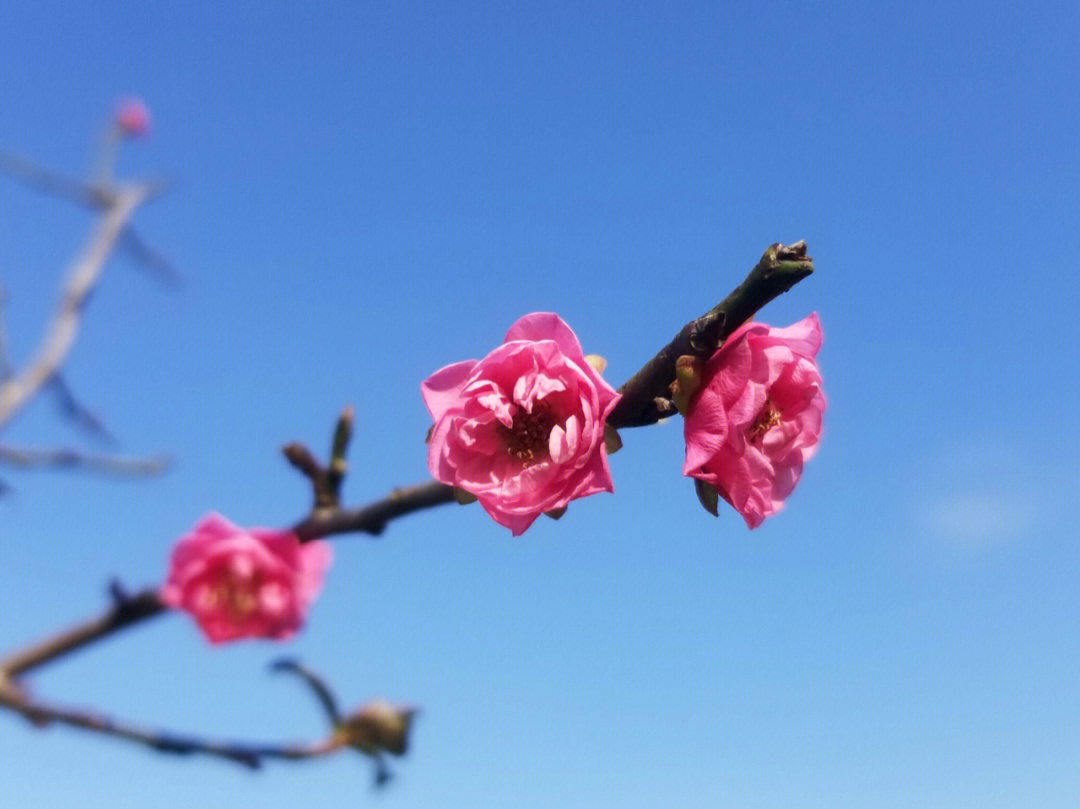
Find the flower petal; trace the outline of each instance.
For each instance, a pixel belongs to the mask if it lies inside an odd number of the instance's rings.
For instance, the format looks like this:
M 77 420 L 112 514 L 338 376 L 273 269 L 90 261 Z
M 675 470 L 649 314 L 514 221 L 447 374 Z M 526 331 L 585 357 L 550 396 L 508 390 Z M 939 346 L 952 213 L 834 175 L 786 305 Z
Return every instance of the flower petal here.
M 426 405 L 434 420 L 438 421 L 458 402 L 460 390 L 477 364 L 476 360 L 468 360 L 446 366 L 433 374 L 421 384 L 421 391 Z

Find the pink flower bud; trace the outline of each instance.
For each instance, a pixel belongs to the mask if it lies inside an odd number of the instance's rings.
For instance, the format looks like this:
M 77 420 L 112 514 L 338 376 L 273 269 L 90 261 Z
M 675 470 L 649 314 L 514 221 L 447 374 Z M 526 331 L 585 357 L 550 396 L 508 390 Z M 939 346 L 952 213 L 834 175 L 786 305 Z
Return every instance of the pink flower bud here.
M 816 313 L 787 328 L 773 328 L 758 322 L 744 324 L 727 339 L 705 365 L 700 392 L 690 400 L 684 423 L 686 453 L 683 474 L 709 484 L 743 516 L 750 529 L 759 526 L 764 518 L 780 511 L 799 480 L 805 463 L 815 453 L 820 439 L 826 402 L 821 389 L 822 379 L 815 359 L 823 338 Z
M 134 97 L 130 97 L 121 100 L 117 105 L 114 119 L 117 127 L 123 136 L 131 138 L 143 138 L 149 135 L 151 126 L 151 120 L 149 110 L 141 99 Z
M 480 361 L 468 360 L 440 369 L 422 384 L 422 394 L 435 423 L 430 435 L 428 464 L 433 477 L 476 496 L 485 510 L 516 536 L 524 532 L 540 514 L 561 509 L 574 499 L 613 489 L 605 444 L 605 421 L 620 397 L 584 357 L 579 341 L 571 329 L 554 313 L 534 313 L 521 318 L 510 328 L 503 344 Z
M 332 551 L 328 542 L 316 541 L 301 544 L 293 533 L 261 528 L 241 529 L 216 513 L 209 513 L 173 547 L 167 581 L 159 594 L 164 604 L 190 613 L 212 644 L 244 638 L 288 639 L 303 625 L 308 610 L 322 588 L 324 576 L 332 560 Z

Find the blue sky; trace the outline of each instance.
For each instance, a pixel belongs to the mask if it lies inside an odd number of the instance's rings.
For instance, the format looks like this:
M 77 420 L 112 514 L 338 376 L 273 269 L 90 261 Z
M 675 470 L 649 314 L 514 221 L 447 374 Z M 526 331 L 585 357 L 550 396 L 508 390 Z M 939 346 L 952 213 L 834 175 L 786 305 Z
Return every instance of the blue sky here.
M 0 716 L 0 793 L 14 806 L 336 806 L 377 801 L 385 807 L 1073 807 L 1080 792 L 1080 603 L 1077 593 L 1080 484 L 1075 245 L 1080 223 L 1079 12 L 1067 4 L 793 3 L 695 4 L 285 4 L 12 2 L 0 7 L 0 144 L 70 172 L 84 171 L 115 97 L 136 92 L 153 108 L 154 138 L 123 151 L 122 173 L 174 177 L 176 190 L 138 215 L 139 231 L 185 270 L 185 287 L 169 292 L 122 258 L 109 267 L 66 373 L 72 388 L 107 419 L 126 452 L 175 454 L 176 470 L 149 484 L 4 471 L 17 493 L 0 500 L 0 647 L 7 648 L 98 610 L 111 575 L 136 585 L 160 582 L 171 541 L 211 508 L 243 524 L 286 525 L 305 511 L 308 491 L 277 453 L 292 438 L 323 448 L 336 412 L 351 401 L 359 412 L 346 498 L 358 503 L 426 476 L 421 380 L 442 364 L 486 353 L 521 313 L 557 310 L 621 383 L 690 319 L 726 295 L 770 242 L 806 239 L 819 271 L 761 315 L 779 325 L 819 311 L 827 337 L 820 359 L 830 400 L 824 443 L 784 513 L 750 534 L 734 511 L 707 518 L 683 478 L 680 423 L 627 432 L 613 466 L 617 494 L 590 498 L 514 540 L 476 507 L 434 511 L 394 523 L 381 540 L 339 539 L 336 564 L 305 633 L 286 647 L 257 642 L 210 650 L 185 618 L 171 615 L 45 670 L 33 681 L 41 693 L 172 728 L 254 739 L 308 738 L 323 732 L 317 707 L 295 682 L 268 677 L 266 665 L 284 650 L 325 672 L 347 704 L 378 695 L 423 705 L 412 750 L 389 791 L 369 795 L 369 768 L 350 756 L 250 774 L 216 761 L 176 760 L 64 729 L 39 732 Z M 54 301 L 60 271 L 90 227 L 85 214 L 0 182 L 0 262 L 15 353 L 29 352 Z M 44 399 L 4 433 L 9 442 L 84 442 Z

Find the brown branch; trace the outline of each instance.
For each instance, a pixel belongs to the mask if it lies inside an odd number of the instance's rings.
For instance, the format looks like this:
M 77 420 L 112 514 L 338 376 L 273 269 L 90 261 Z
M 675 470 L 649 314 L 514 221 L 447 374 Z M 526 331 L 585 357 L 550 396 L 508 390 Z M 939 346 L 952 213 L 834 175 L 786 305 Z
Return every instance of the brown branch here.
M 623 396 L 607 423 L 616 428 L 648 425 L 677 412 L 670 400 L 670 388 L 675 379 L 675 362 L 682 355 L 709 357 L 723 341 L 759 309 L 813 272 L 812 259 L 807 256 L 805 243 L 801 241 L 789 246 L 775 244 L 768 248 L 744 281 L 725 299 L 704 315 L 686 324 L 676 337 L 619 389 Z M 315 493 L 315 508 L 291 529 L 303 542 L 336 534 L 361 533 L 378 537 L 391 519 L 457 500 L 453 488 L 435 481 L 396 489 L 382 499 L 358 508 L 346 509 L 338 505 L 339 480 L 344 474 L 344 449 L 351 431 L 351 408 L 342 417 L 337 428 L 331 467 L 323 466 L 303 444 L 293 443 L 283 449 L 289 462 L 311 480 Z M 341 470 L 330 485 L 328 481 L 334 463 L 340 463 Z
M 154 589 L 128 596 L 114 586 L 114 606 L 105 614 L 0 660 L 0 703 L 36 722 L 56 721 L 136 741 L 160 750 L 177 753 L 202 752 L 257 767 L 264 757 L 301 758 L 323 754 L 342 744 L 340 732 L 329 741 L 313 745 L 252 747 L 183 737 L 124 724 L 90 712 L 32 702 L 24 696 L 16 680 L 19 675 L 166 610 Z M 621 388 L 624 397 L 608 422 L 619 427 L 651 424 L 669 412 L 669 393 L 679 355 L 709 356 L 737 327 L 767 303 L 814 270 L 802 241 L 791 246 L 772 245 L 742 284 L 733 293 L 706 314 L 686 325 L 681 332 Z M 381 534 L 389 520 L 417 511 L 456 501 L 454 488 L 434 481 L 397 489 L 381 499 L 358 508 L 346 509 L 339 506 L 340 489 L 345 473 L 345 453 L 352 431 L 353 412 L 349 407 L 340 416 L 333 437 L 330 463 L 324 467 L 302 444 L 291 444 L 284 449 L 287 459 L 311 481 L 315 497 L 313 511 L 291 529 L 303 541 L 343 533 Z M 112 209 L 105 223 L 112 244 L 140 199 L 121 195 L 119 211 Z M 64 308 L 76 317 L 89 291 L 85 283 L 81 288 L 73 283 L 75 304 Z M 366 751 L 362 742 L 350 736 L 345 743 L 377 757 L 380 751 Z M 102 234 L 96 244 L 106 241 Z
M 615 428 L 646 426 L 674 413 L 675 409 L 670 400 L 670 386 L 675 380 L 675 363 L 679 356 L 686 355 L 708 358 L 724 340 L 759 309 L 813 272 L 812 259 L 806 255 L 806 244 L 800 241 L 790 246 L 775 244 L 768 248 L 744 281 L 725 299 L 704 315 L 686 324 L 674 339 L 618 390 L 623 396 L 607 420 Z
M 30 699 L 17 687 L 8 682 L 0 690 L 0 705 L 20 714 L 37 726 L 45 726 L 54 722 L 138 743 L 160 752 L 183 755 L 200 754 L 224 759 L 254 769 L 260 768 L 265 759 L 302 760 L 326 755 L 343 748 L 343 743 L 333 736 L 327 739 L 309 743 L 274 745 L 257 745 L 208 739 L 144 727 L 113 718 L 90 710 L 54 704 Z
M 345 509 L 337 507 L 314 510 L 291 529 L 302 542 L 337 534 L 352 533 L 362 533 L 378 537 L 390 520 L 424 509 L 455 502 L 454 488 L 438 482 L 433 481 L 421 484 L 396 488 L 386 497 L 358 508 Z
M 110 589 L 113 601 L 111 607 L 103 614 L 63 631 L 21 650 L 16 651 L 0 659 L 0 679 L 4 676 L 13 680 L 23 674 L 93 643 L 129 626 L 161 614 L 168 609 L 160 600 L 156 588 L 148 588 L 132 595 L 125 593 L 115 582 Z
M 415 710 L 390 710 L 380 701 L 370 702 L 345 718 L 332 716 L 333 733 L 324 740 L 295 744 L 256 744 L 221 741 L 140 726 L 92 710 L 56 704 L 31 697 L 20 681 L 22 675 L 130 626 L 163 613 L 168 609 L 159 599 L 156 589 L 149 588 L 132 595 L 125 593 L 115 581 L 110 588 L 114 604 L 105 614 L 0 659 L 0 706 L 20 714 L 38 727 L 58 723 L 138 743 L 160 752 L 184 755 L 195 753 L 222 758 L 257 770 L 267 759 L 299 760 L 323 756 L 345 748 L 352 748 L 375 759 L 377 785 L 385 782 L 388 772 L 382 758 L 384 752 L 399 756 L 405 749 L 409 723 Z M 310 671 L 292 661 L 291 666 L 310 677 Z M 319 685 L 329 693 L 328 686 L 319 678 Z M 366 720 L 362 728 L 356 723 Z
M 90 240 L 69 271 L 61 301 L 50 325 L 35 355 L 24 368 L 0 385 L 0 430 L 4 427 L 58 371 L 74 344 L 81 322 L 84 309 L 111 254 L 137 208 L 157 190 L 145 183 L 117 187 L 115 197 L 101 215 Z

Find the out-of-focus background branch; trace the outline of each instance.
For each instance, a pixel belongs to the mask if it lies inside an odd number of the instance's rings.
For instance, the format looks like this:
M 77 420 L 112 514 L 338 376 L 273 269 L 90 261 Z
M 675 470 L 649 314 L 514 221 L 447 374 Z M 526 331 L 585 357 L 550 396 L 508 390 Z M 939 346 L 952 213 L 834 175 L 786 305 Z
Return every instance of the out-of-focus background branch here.
M 139 209 L 165 192 L 169 185 L 159 181 L 115 181 L 112 176 L 115 155 L 122 141 L 131 134 L 118 119 L 108 129 L 98 158 L 99 177 L 90 183 L 59 173 L 19 155 L 0 151 L 0 173 L 32 189 L 88 209 L 95 216 L 91 231 L 64 274 L 57 303 L 34 350 L 20 361 L 12 356 L 4 317 L 5 307 L 11 305 L 0 278 L 0 469 L 73 470 L 133 478 L 153 477 L 168 468 L 169 460 L 166 456 L 134 457 L 83 450 L 75 447 L 26 447 L 8 440 L 9 430 L 21 412 L 48 392 L 54 393 L 60 415 L 84 430 L 111 444 L 116 442 L 101 418 L 77 400 L 61 373 L 81 333 L 90 300 L 110 262 L 119 250 L 125 250 L 135 262 L 169 285 L 179 284 L 180 275 L 167 256 L 143 240 L 131 225 Z M 0 492 L 8 487 L 0 482 Z

